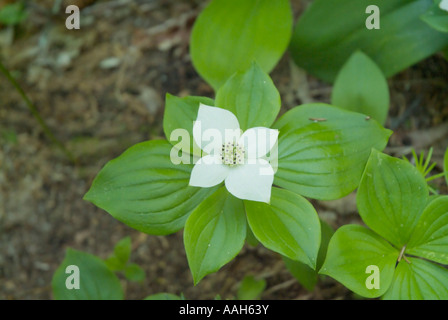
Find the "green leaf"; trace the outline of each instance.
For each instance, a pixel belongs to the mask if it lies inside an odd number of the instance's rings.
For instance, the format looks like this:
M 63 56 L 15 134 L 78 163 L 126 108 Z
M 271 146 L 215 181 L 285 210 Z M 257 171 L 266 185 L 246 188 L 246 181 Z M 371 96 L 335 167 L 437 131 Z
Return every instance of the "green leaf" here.
M 16 25 L 20 23 L 27 18 L 27 13 L 24 9 L 23 3 L 21 2 L 15 2 L 17 3 L 8 4 L 3 6 L 0 11 L 0 24 L 9 25 Z
M 448 172 L 448 148 L 447 148 L 444 155 L 444 165 L 443 163 L 444 172 Z M 445 178 L 447 185 L 448 183 L 448 175 L 446 175 Z
M 126 264 L 128 261 L 130 257 L 131 251 L 131 238 L 128 236 L 119 241 L 115 246 L 114 249 L 114 255 L 121 261 Z
M 443 264 L 448 264 L 448 196 L 440 196 L 430 202 L 423 212 L 407 246 L 406 252 L 410 254 L 414 255 Z
M 109 270 L 104 262 L 96 256 L 69 248 L 67 249 L 65 258 L 53 275 L 52 283 L 53 295 L 56 300 L 121 300 L 125 297 L 119 280 L 115 274 Z M 79 271 L 79 288 L 68 289 L 65 282 L 75 284 L 76 271 L 66 271 L 68 266 L 76 266 Z
M 250 228 L 250 227 L 247 223 L 246 232 L 246 240 L 249 245 L 255 247 L 259 244 L 259 242 L 255 236 Z
M 387 82 L 382 72 L 375 63 L 366 55 L 360 51 L 356 51 L 350 57 L 338 74 L 333 88 L 331 100 L 331 104 L 348 110 L 368 115 L 382 124 L 384 124 L 388 115 L 389 105 L 389 92 Z
M 426 11 L 432 4 L 432 0 L 381 0 L 376 1 L 366 0 L 314 0 L 297 22 L 291 41 L 290 49 L 293 59 L 298 65 L 312 74 L 326 81 L 333 82 L 342 66 L 352 53 L 360 49 L 373 60 L 388 78 L 399 72 L 437 52 L 448 45 L 448 36 L 433 29 L 420 20 L 420 15 Z M 380 11 L 380 29 L 369 30 L 366 26 L 366 21 L 372 14 L 364 12 L 369 5 L 377 5 Z
M 304 286 L 308 291 L 312 291 L 317 283 L 318 279 L 318 271 L 324 263 L 329 242 L 334 232 L 332 228 L 328 224 L 321 220 L 321 231 L 322 235 L 321 239 L 321 243 L 318 255 L 316 270 L 312 269 L 307 265 L 298 261 L 295 261 L 283 256 L 282 257 L 288 270 L 297 280 L 300 284 Z
M 247 69 L 253 61 L 257 62 L 266 73 L 270 72 L 281 58 L 288 46 L 292 30 L 292 11 L 288 0 L 278 0 L 274 1 L 268 0 L 247 1 L 231 0 L 213 0 L 198 17 L 194 25 L 191 36 L 190 51 L 193 64 L 200 75 L 216 90 L 233 74 L 237 71 Z
M 214 106 L 214 102 L 211 98 L 203 97 L 189 96 L 181 98 L 168 94 L 167 93 L 163 121 L 163 130 L 168 141 L 177 147 L 181 151 L 185 153 L 194 154 L 201 157 L 201 151 L 199 147 L 195 145 L 193 138 L 193 125 L 195 120 L 196 120 L 200 103 L 210 106 Z M 184 158 L 189 159 L 189 156 L 184 154 Z
M 304 198 L 292 192 L 282 189 L 276 188 L 272 188 L 271 200 L 270 204 L 252 201 L 244 201 L 246 209 L 247 218 L 252 231 L 258 240 L 266 247 L 291 259 L 303 262 L 314 269 L 316 267 L 316 263 L 321 237 L 320 222 L 314 207 Z
M 163 140 L 155 140 L 140 143 L 130 148 L 117 158 L 107 163 L 94 180 L 90 189 L 83 198 L 110 213 L 113 217 L 131 227 L 145 233 L 157 235 L 164 235 L 176 232 L 183 227 L 187 218 L 200 202 L 217 188 L 198 188 L 189 186 L 190 173 L 194 164 L 174 165 L 170 159 L 170 152 L 172 145 Z
M 242 281 L 238 290 L 237 296 L 238 300 L 258 300 L 266 287 L 266 283 L 265 279 L 257 280 L 252 276 L 246 276 Z
M 246 219 L 244 213 L 243 202 L 229 194 L 224 186 L 205 200 L 196 208 L 188 219 L 185 225 L 184 236 L 184 243 L 188 261 L 195 285 L 206 275 L 215 272 L 235 257 L 239 252 L 244 244 L 246 236 Z
M 274 125 L 280 132 L 278 146 L 278 170 L 275 175 L 274 184 L 311 198 L 323 200 L 334 200 L 347 195 L 357 188 L 372 147 L 382 150 L 386 145 L 391 131 L 383 128 L 379 123 L 372 119 L 368 120 L 367 116 L 324 104 L 307 104 L 292 109 L 283 115 Z
M 131 263 L 125 267 L 124 272 L 126 279 L 130 280 L 131 281 L 140 282 L 144 281 L 145 277 L 145 273 L 143 269 L 138 265 L 134 263 Z
M 440 8 L 440 4 L 442 0 L 434 0 L 434 3 L 420 18 L 425 22 L 431 27 L 438 31 L 443 32 L 448 32 L 448 12 L 443 10 Z
M 168 293 L 160 293 L 152 295 L 151 295 L 144 298 L 144 300 L 185 300 L 180 297 L 176 295 Z
M 306 290 L 311 291 L 313 290 L 318 281 L 318 272 L 307 265 L 301 262 L 292 260 L 286 257 L 282 256 L 283 262 L 284 260 L 285 265 L 288 270 L 292 275 Z
M 410 260 L 410 264 L 402 260 L 398 265 L 395 272 L 394 280 L 390 288 L 383 297 L 383 299 L 390 300 L 448 300 L 448 270 L 442 267 L 427 261 L 416 258 L 407 258 Z
M 238 119 L 240 127 L 243 131 L 253 127 L 270 127 L 275 120 L 279 112 L 281 105 L 280 95 L 270 77 L 254 62 L 248 69 L 234 74 L 217 92 L 216 101 L 216 106 L 231 111 Z
M 400 249 L 407 244 L 412 233 L 425 207 L 428 200 L 428 188 L 425 180 L 418 170 L 407 161 L 389 156 L 373 149 L 371 155 L 367 163 L 357 194 L 357 206 L 360 214 L 365 224 L 394 245 Z
M 121 271 L 125 269 L 126 263 L 117 258 L 115 255 L 113 255 L 109 257 L 104 261 L 108 268 L 112 271 Z
M 320 274 L 328 275 L 359 295 L 370 298 L 378 297 L 384 294 L 389 287 L 393 279 L 395 264 L 399 254 L 398 250 L 392 247 L 389 243 L 367 228 L 357 225 L 344 225 L 337 230 L 330 241 L 325 262 L 320 270 Z M 379 273 L 379 289 L 374 287 L 369 289 L 367 283 L 371 274 L 368 268 L 370 266 L 377 266 Z

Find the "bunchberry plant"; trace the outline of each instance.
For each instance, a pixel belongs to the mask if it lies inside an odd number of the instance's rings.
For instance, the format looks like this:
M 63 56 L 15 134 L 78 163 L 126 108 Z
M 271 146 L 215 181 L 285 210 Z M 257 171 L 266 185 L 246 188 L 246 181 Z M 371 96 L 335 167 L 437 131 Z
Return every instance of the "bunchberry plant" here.
M 136 263 L 129 263 L 131 251 L 131 241 L 130 237 L 125 237 L 118 242 L 114 248 L 114 252 L 104 261 L 94 255 L 69 248 L 66 253 L 65 259 L 54 273 L 52 282 L 53 296 L 55 300 L 124 300 L 124 292 L 117 275 L 120 271 L 124 271 L 125 278 L 130 281 L 143 281 L 145 277 L 144 271 Z M 259 299 L 266 286 L 266 281 L 263 279 L 257 279 L 253 276 L 247 276 L 244 277 L 240 284 L 236 295 L 233 299 L 242 300 L 254 300 Z M 177 295 L 170 293 L 161 292 L 147 296 L 142 300 L 185 300 L 184 294 Z M 220 296 L 216 295 L 214 300 L 221 300 Z
M 340 69 L 355 50 L 361 50 L 375 61 L 386 77 L 392 76 L 418 62 L 445 48 L 448 44 L 448 37 L 446 36 L 447 22 L 446 0 L 417 0 L 413 1 L 403 0 L 381 0 L 373 2 L 369 0 L 314 0 L 296 23 L 291 40 L 290 49 L 294 61 L 308 72 L 328 82 L 334 82 Z M 366 27 L 366 8 L 373 4 L 377 6 L 379 13 L 378 29 L 370 30 Z
M 180 98 L 167 94 L 163 124 L 166 140 L 148 141 L 133 146 L 116 159 L 109 162 L 98 174 L 85 198 L 131 227 L 149 234 L 164 235 L 184 229 L 184 244 L 194 283 L 198 283 L 205 275 L 216 271 L 236 256 L 248 238 L 252 243 L 254 238 L 266 247 L 289 259 L 303 263 L 314 271 L 321 240 L 320 221 L 314 208 L 305 197 L 324 200 L 341 198 L 356 189 L 372 147 L 383 150 L 391 133 L 370 116 L 319 103 L 299 106 L 278 117 L 281 105 L 280 95 L 268 74 L 285 50 L 291 34 L 292 15 L 290 6 L 287 0 L 249 2 L 214 0 L 199 16 L 193 29 L 190 48 L 193 63 L 199 73 L 216 91 L 215 99 L 191 96 Z
M 291 110 L 275 121 L 280 108 L 280 96 L 269 76 L 254 62 L 247 70 L 236 72 L 217 92 L 215 101 L 207 98 L 195 97 L 179 98 L 167 95 L 163 128 L 169 141 L 157 140 L 138 144 L 107 164 L 97 176 L 85 198 L 128 225 L 143 232 L 160 235 L 172 233 L 184 228 L 184 242 L 189 264 L 195 284 L 207 274 L 216 271 L 236 256 L 245 243 L 247 227 L 264 246 L 293 260 L 303 262 L 314 270 L 321 239 L 320 223 L 316 211 L 304 196 L 316 199 L 336 199 L 344 196 L 356 189 L 372 147 L 383 150 L 391 132 L 365 115 L 348 111 L 324 104 L 302 105 Z M 227 146 L 227 141 L 211 139 L 211 150 L 202 144 L 206 140 L 198 128 L 198 119 L 205 129 L 216 129 L 219 134 L 225 129 L 256 133 L 264 138 L 255 143 Z M 271 147 L 278 143 L 274 162 Z M 212 159 L 211 164 L 204 165 L 205 159 Z M 250 145 L 255 146 L 252 158 Z M 216 111 L 222 121 L 217 122 Z M 270 157 L 262 159 L 268 152 Z
M 282 104 L 280 95 L 269 74 L 284 53 L 291 36 L 292 14 L 288 0 L 261 1 L 213 0 L 198 17 L 192 32 L 190 51 L 193 64 L 198 72 L 215 91 L 214 98 L 197 96 L 177 97 L 167 93 L 163 123 L 165 138 L 139 143 L 105 165 L 98 174 L 84 198 L 132 228 L 153 235 L 167 235 L 182 230 L 185 249 L 194 284 L 209 274 L 217 271 L 237 255 L 245 243 L 260 243 L 283 257 L 289 270 L 307 289 L 312 290 L 318 279 L 318 273 L 331 276 L 362 296 L 393 298 L 446 298 L 446 270 L 435 263 L 447 264 L 445 197 L 430 198 L 424 174 L 432 167 L 420 161 L 417 169 L 405 161 L 381 154 L 392 131 L 383 128 L 389 109 L 389 93 L 385 76 L 389 76 L 447 45 L 447 38 L 418 18 L 429 7 L 426 0 L 413 1 L 393 0 L 381 7 L 383 18 L 380 30 L 370 37 L 365 37 L 365 16 L 355 16 L 350 22 L 325 27 L 315 24 L 332 23 L 337 16 L 340 21 L 348 21 L 346 6 L 365 10 L 367 0 L 315 1 L 299 21 L 290 46 L 294 60 L 308 71 L 326 80 L 335 82 L 330 104 L 318 103 L 299 105 L 279 116 Z M 358 188 L 358 209 L 367 227 L 351 225 L 341 227 L 335 233 L 321 221 L 309 199 L 330 200 L 342 198 Z M 367 279 L 371 270 L 380 272 L 373 286 Z M 417 22 L 414 32 L 410 33 L 404 28 Z M 441 285 L 434 281 L 433 275 L 440 277 Z M 402 50 L 410 46 L 417 49 L 412 51 Z M 107 264 L 115 264 L 112 256 Z
M 113 253 L 105 260 L 89 253 L 80 251 L 70 248 L 67 249 L 65 258 L 53 275 L 52 284 L 53 297 L 57 300 L 120 300 L 124 299 L 124 291 L 117 274 L 123 273 L 127 280 L 141 282 L 145 279 L 145 274 L 142 268 L 136 264 L 129 262 L 131 251 L 131 241 L 130 237 L 125 237 L 115 245 Z
M 448 299 L 448 270 L 442 266 L 448 264 L 448 196 L 429 196 L 427 184 L 422 174 L 407 161 L 386 155 L 373 149 L 361 180 L 357 196 L 357 206 L 362 219 L 367 227 L 359 225 L 345 225 L 338 229 L 330 241 L 325 262 L 320 271 L 321 274 L 329 275 L 359 295 L 371 298 L 380 296 L 385 299 Z M 372 271 L 378 274 L 369 275 Z
M 114 247 L 114 251 L 105 261 L 106 264 L 111 271 L 123 273 L 123 274 L 127 280 L 141 282 L 145 279 L 145 274 L 143 269 L 138 265 L 134 263 L 129 262 L 131 251 L 131 241 L 130 237 L 125 237 L 118 242 Z

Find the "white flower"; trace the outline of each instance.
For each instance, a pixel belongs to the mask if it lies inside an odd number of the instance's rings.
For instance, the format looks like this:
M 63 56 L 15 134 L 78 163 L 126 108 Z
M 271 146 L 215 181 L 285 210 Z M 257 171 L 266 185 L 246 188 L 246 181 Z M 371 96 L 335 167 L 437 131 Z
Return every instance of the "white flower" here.
M 247 130 L 242 134 L 238 120 L 232 112 L 224 109 L 200 104 L 198 115 L 193 127 L 193 137 L 195 142 L 206 154 L 195 165 L 192 170 L 189 185 L 200 187 L 212 187 L 224 181 L 228 191 L 237 198 L 270 203 L 271 190 L 274 178 L 274 171 L 270 163 L 265 157 L 276 144 L 278 136 L 278 130 L 261 127 L 255 127 Z
M 439 5 L 439 7 L 441 10 L 448 11 L 448 0 L 442 0 Z

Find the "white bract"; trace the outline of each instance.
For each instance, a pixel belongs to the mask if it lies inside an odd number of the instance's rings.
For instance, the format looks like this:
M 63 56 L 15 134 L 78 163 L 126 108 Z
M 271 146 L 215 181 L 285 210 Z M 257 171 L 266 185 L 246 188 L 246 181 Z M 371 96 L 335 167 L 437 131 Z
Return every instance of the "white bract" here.
M 448 11 L 448 0 L 442 0 L 439 5 L 439 8 L 442 10 Z
M 271 161 L 273 155 L 272 151 L 277 142 L 278 130 L 261 127 L 251 128 L 242 133 L 238 120 L 232 112 L 224 109 L 200 104 L 198 115 L 193 127 L 193 137 L 195 142 L 205 154 L 195 165 L 192 170 L 189 185 L 200 187 L 212 187 L 224 181 L 228 191 L 237 198 L 270 203 L 271 190 L 274 178 L 274 170 L 266 157 L 267 153 L 271 153 Z

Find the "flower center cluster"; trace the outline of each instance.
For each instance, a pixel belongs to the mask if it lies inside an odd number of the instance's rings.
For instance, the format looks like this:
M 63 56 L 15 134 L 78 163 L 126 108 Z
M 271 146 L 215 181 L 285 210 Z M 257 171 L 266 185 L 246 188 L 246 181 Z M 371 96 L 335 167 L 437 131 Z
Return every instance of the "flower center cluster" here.
M 244 163 L 244 157 L 245 151 L 238 143 L 234 143 L 228 142 L 222 145 L 221 157 L 223 164 L 225 164 L 231 166 L 242 164 Z

